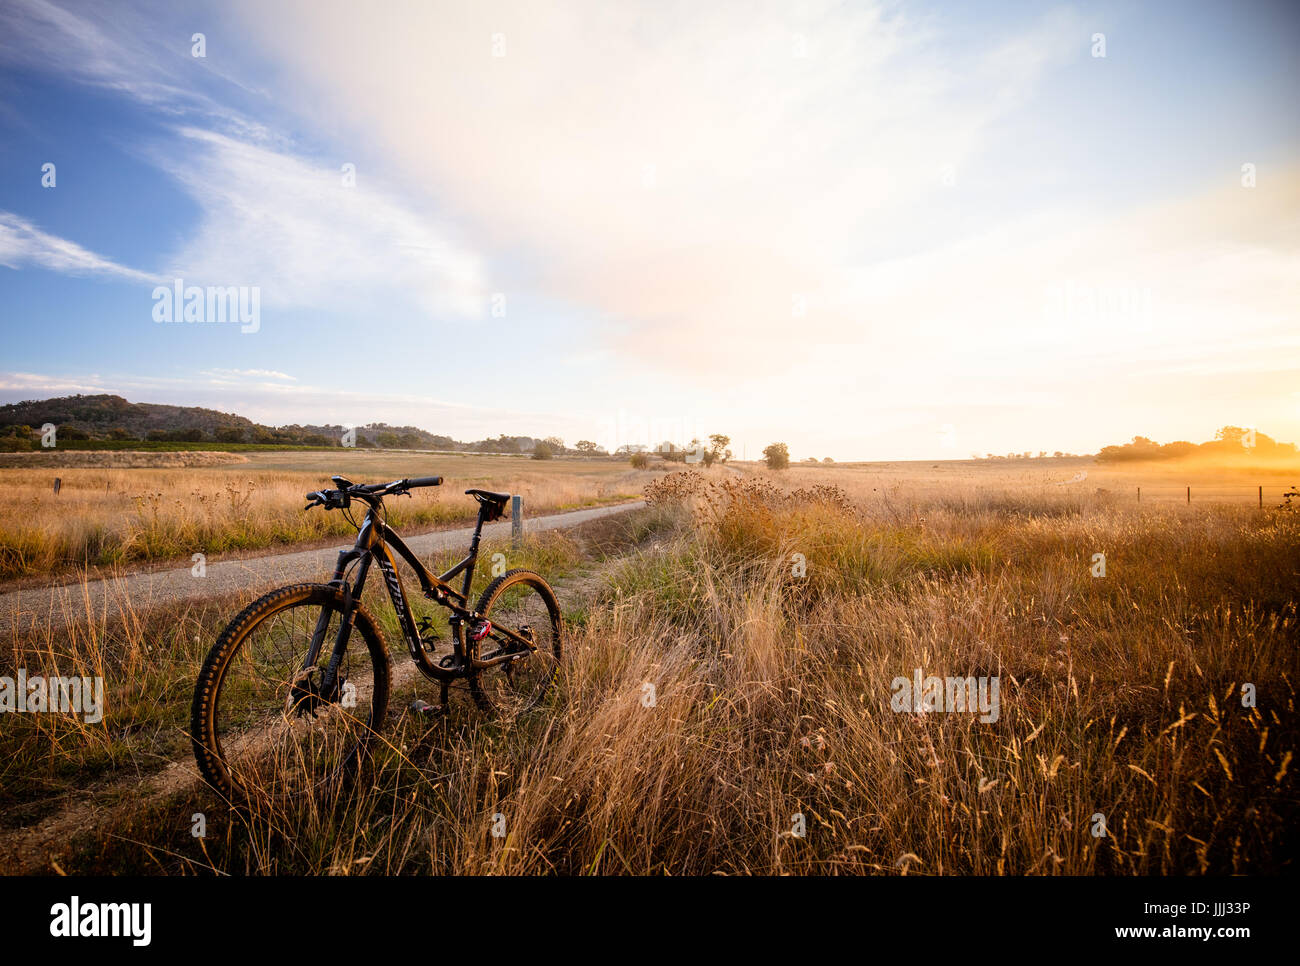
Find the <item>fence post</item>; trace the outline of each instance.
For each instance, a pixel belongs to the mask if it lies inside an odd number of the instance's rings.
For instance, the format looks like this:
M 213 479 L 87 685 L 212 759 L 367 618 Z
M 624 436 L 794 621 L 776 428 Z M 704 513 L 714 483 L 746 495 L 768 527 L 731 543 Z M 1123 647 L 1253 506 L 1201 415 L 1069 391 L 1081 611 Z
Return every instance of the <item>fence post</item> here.
M 1140 504 L 1141 498 L 1141 488 L 1139 485 L 1137 488 L 1137 502 L 1139 502 Z
M 523 535 L 522 498 L 520 495 L 513 495 L 511 503 L 512 509 L 512 549 L 517 549 L 521 546 Z
M 1262 508 L 1263 504 L 1262 489 L 1262 484 L 1259 487 L 1259 508 L 1263 509 Z
M 59 495 L 61 488 L 61 478 L 55 476 L 53 487 L 53 491 L 55 495 Z
M 1190 504 L 1190 485 L 1188 485 L 1187 488 L 1187 503 Z

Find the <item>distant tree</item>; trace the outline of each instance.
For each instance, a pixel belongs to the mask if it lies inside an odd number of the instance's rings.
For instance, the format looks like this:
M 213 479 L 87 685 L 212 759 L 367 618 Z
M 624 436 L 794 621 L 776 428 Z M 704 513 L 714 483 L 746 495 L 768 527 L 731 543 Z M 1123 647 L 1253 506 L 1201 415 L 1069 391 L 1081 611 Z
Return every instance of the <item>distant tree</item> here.
M 720 461 L 724 462 L 730 457 L 730 452 L 727 448 L 730 442 L 730 438 L 724 434 L 716 433 L 709 435 L 710 446 L 704 454 L 703 460 L 706 466 L 710 466 L 715 462 Z
M 589 455 L 595 453 L 599 448 L 596 443 L 588 440 L 580 440 L 574 445 L 578 451 Z
M 834 460 L 828 456 L 823 458 L 822 462 L 827 464 L 834 463 Z
M 774 470 L 785 470 L 789 464 L 789 455 L 787 443 L 774 443 L 767 446 L 763 451 L 763 458 L 768 468 Z
M 1216 431 L 1215 436 L 1215 441 L 1221 442 L 1230 446 L 1243 446 L 1243 440 L 1246 436 L 1248 430 L 1237 426 L 1225 426 Z
M 70 424 L 64 424 L 57 427 L 56 439 L 61 440 L 88 440 L 90 437 L 88 433 Z
M 563 440 L 556 436 L 548 436 L 542 441 L 552 448 L 553 453 L 563 453 L 566 448 Z
M 635 469 L 644 469 L 648 468 L 650 461 L 649 457 L 645 452 L 638 451 L 631 454 L 630 465 Z
M 132 440 L 136 439 L 129 431 L 122 427 L 115 427 L 110 429 L 107 435 L 107 439 L 121 441 Z
M 225 443 L 238 443 L 243 441 L 244 435 L 244 430 L 240 427 L 234 426 L 218 428 L 214 434 L 217 441 Z
M 554 450 L 550 443 L 542 439 L 536 443 L 532 453 L 532 459 L 539 460 L 548 460 L 552 458 L 554 454 Z

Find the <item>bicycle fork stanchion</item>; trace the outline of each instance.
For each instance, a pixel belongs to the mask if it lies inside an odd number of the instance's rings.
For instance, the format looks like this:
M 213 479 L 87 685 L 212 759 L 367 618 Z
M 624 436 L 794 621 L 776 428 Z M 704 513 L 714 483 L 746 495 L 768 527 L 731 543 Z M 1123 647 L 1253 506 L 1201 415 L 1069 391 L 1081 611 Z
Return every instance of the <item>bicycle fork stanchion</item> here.
M 518 550 L 522 544 L 523 534 L 522 497 L 518 495 L 513 495 L 511 500 L 512 512 L 512 549 Z

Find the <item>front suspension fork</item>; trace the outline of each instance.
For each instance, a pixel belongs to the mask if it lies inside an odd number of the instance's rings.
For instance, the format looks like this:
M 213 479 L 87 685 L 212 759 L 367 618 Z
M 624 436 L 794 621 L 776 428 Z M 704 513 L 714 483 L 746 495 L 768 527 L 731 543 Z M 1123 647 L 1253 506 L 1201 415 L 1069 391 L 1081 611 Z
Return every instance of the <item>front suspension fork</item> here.
M 345 580 L 346 564 L 360 555 L 357 550 L 340 551 L 334 575 L 329 583 L 342 591 L 343 600 L 339 627 L 330 656 L 321 674 L 319 692 L 322 699 L 328 702 L 337 700 L 339 687 L 338 672 L 349 641 L 354 624 L 357 597 L 363 587 L 370 564 L 370 554 L 362 555 L 355 580 L 350 584 Z M 305 666 L 317 664 L 330 616 L 327 609 L 320 616 Z

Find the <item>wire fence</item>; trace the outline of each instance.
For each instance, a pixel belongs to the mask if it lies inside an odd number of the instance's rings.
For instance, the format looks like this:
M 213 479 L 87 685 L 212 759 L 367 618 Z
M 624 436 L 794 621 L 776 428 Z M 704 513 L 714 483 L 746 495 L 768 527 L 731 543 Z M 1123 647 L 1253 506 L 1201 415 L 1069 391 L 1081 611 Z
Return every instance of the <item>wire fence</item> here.
M 1133 494 L 1137 502 L 1230 503 L 1238 504 L 1253 503 L 1260 507 L 1277 506 L 1287 503 L 1300 503 L 1300 493 L 1295 485 L 1271 484 L 1211 484 L 1171 485 L 1162 484 L 1134 486 Z

